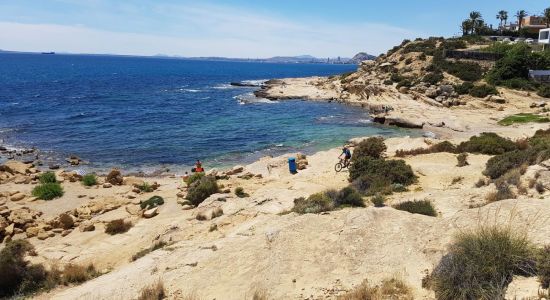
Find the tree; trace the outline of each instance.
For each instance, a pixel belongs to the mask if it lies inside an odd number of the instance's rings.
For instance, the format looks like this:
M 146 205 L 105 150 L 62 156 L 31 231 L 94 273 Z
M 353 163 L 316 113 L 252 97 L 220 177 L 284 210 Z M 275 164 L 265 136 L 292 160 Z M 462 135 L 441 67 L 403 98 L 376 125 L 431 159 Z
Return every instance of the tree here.
M 543 18 L 545 22 L 547 28 L 549 28 L 550 26 L 550 7 L 548 8 L 546 8 L 543 13 Z
M 477 11 L 472 11 L 470 14 L 469 21 L 470 19 L 473 28 L 473 32 L 475 31 L 476 34 L 479 34 L 481 30 L 484 26 L 484 21 L 483 21 L 481 13 Z
M 473 31 L 473 25 L 470 19 L 467 19 L 462 22 L 461 29 L 463 33 L 464 36 L 470 34 L 471 31 Z
M 526 11 L 524 10 L 520 10 L 516 13 L 515 17 L 517 17 L 518 21 L 518 29 L 519 31 L 522 27 L 522 22 L 524 18 L 528 15 Z
M 504 10 L 500 10 L 502 11 L 499 11 L 496 17 L 500 22 L 499 28 L 502 35 L 502 32 L 504 28 L 505 25 L 506 27 L 506 23 L 508 18 L 508 12 Z

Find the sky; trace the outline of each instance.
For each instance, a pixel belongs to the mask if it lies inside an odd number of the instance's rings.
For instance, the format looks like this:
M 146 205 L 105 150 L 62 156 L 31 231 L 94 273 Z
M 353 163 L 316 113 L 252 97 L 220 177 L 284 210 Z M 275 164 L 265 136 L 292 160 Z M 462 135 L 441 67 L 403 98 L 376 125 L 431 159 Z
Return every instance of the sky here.
M 524 9 L 530 14 L 540 14 L 550 2 L 541 0 L 384 0 L 380 1 L 364 0 L 258 0 L 254 1 L 236 0 L 194 0 L 0 0 L 0 50 L 43 52 L 47 51 L 79 53 L 141 55 L 218 56 L 248 58 L 259 58 L 276 56 L 312 55 L 318 57 L 350 57 L 359 52 L 377 55 L 398 44 L 404 39 L 413 39 L 417 37 L 442 36 L 449 37 L 460 33 L 460 23 L 473 10 L 480 11 L 487 23 L 497 25 L 496 14 L 501 9 L 508 10 L 511 20 L 517 10 Z

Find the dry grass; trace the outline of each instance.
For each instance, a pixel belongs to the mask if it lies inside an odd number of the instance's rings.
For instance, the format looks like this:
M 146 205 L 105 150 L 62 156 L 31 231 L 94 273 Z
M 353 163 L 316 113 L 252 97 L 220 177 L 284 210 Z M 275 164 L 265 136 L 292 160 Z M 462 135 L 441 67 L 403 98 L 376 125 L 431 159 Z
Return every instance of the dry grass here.
M 154 283 L 142 289 L 138 298 L 138 300 L 160 300 L 166 298 L 166 293 L 163 282 L 159 279 Z
M 161 249 L 168 245 L 166 242 L 162 241 L 158 241 L 156 242 L 148 248 L 141 250 L 132 256 L 131 261 L 134 261 L 140 258 L 145 256 L 150 253 L 156 250 Z
M 223 211 L 222 208 L 218 207 L 219 208 L 215 208 L 212 212 L 212 219 L 219 217 L 223 215 Z
M 464 180 L 464 177 L 460 176 L 456 176 L 458 177 L 454 177 L 452 180 L 451 185 L 454 185 L 460 183 Z
M 414 300 L 411 288 L 401 280 L 395 278 L 383 280 L 380 285 L 374 286 L 369 285 L 368 281 L 366 280 L 351 291 L 336 298 L 339 300 L 386 300 L 390 299 L 401 300 Z
M 98 276 L 99 272 L 95 268 L 93 264 L 86 266 L 75 264 L 69 264 L 64 267 L 62 275 L 63 281 L 64 284 L 75 283 L 81 283 L 91 279 Z
M 123 233 L 127 232 L 133 225 L 132 223 L 123 219 L 116 219 L 118 220 L 113 220 L 108 223 L 107 224 L 105 228 L 105 233 L 112 235 Z
M 250 300 L 267 300 L 269 299 L 268 292 L 265 288 L 257 287 L 253 287 L 250 292 L 245 295 L 245 299 Z

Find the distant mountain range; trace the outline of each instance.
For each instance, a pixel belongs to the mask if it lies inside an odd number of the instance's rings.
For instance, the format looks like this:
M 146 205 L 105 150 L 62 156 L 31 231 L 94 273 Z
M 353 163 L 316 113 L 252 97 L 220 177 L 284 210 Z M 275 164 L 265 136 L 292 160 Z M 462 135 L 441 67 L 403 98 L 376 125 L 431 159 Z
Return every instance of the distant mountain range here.
M 171 59 L 201 60 L 212 61 L 262 62 L 269 63 L 312 63 L 319 64 L 317 63 L 340 64 L 358 64 L 364 60 L 372 60 L 376 58 L 376 56 L 370 55 L 364 52 L 360 52 L 352 58 L 339 57 L 333 58 L 318 58 L 310 55 L 288 56 L 277 56 L 269 58 L 239 58 L 217 57 L 189 57 L 160 54 L 155 55 L 152 57 Z M 82 54 L 58 53 L 64 55 L 88 55 L 99 56 L 103 55 L 110 56 L 134 56 L 132 55 L 100 54 Z M 31 53 L 38 54 L 40 53 L 28 52 L 8 51 L 0 49 L 0 53 Z M 40 54 L 55 54 L 55 52 L 43 52 Z M 146 56 L 138 56 L 141 57 L 148 57 Z

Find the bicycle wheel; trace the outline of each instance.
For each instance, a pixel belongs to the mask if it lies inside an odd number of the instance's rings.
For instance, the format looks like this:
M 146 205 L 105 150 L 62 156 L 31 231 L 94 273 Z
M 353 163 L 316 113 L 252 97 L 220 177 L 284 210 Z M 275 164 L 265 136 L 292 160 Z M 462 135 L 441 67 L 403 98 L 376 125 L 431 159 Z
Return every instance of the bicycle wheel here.
M 337 163 L 335 166 L 335 170 L 336 172 L 340 172 L 342 170 L 343 166 L 341 163 Z

